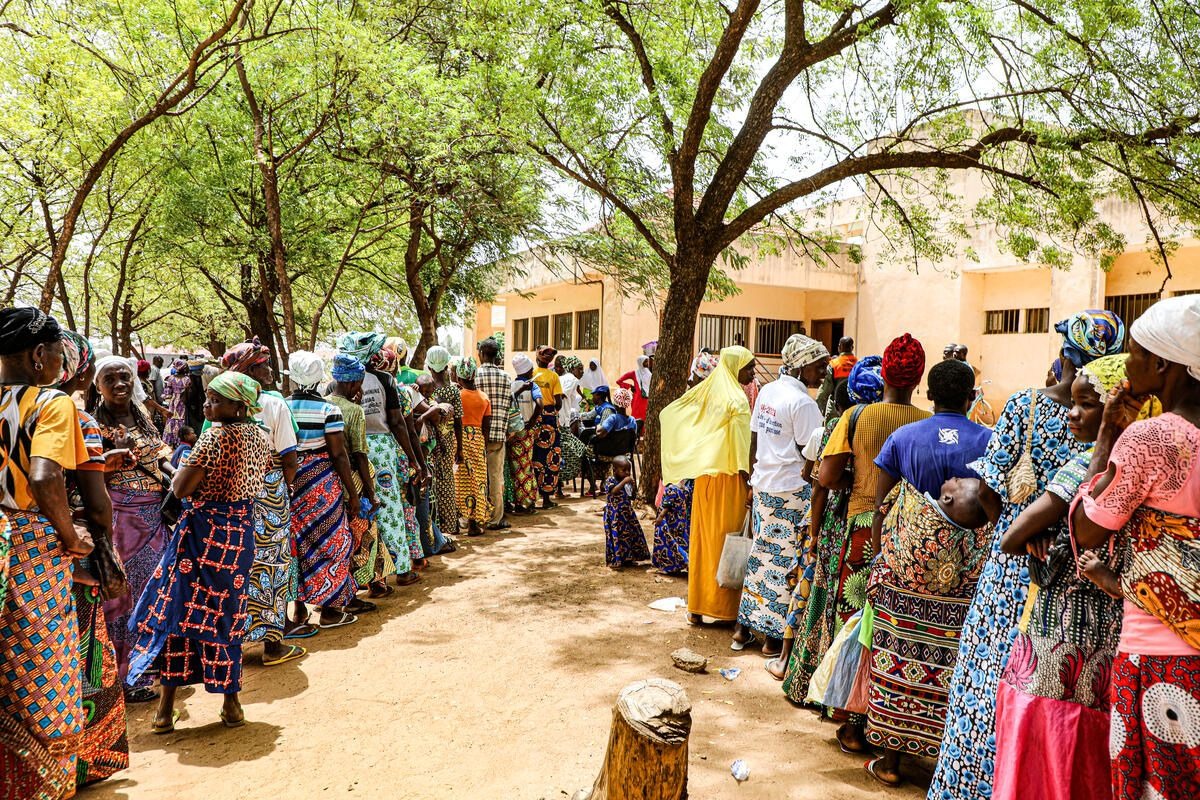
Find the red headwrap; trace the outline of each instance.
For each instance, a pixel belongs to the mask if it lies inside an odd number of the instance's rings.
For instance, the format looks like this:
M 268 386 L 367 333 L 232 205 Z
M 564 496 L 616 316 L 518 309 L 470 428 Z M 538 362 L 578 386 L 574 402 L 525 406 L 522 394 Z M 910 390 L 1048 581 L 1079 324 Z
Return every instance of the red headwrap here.
M 228 370 L 244 373 L 255 366 L 269 361 L 270 355 L 269 349 L 261 344 L 257 336 L 251 340 L 237 345 L 227 350 L 221 358 L 221 366 Z
M 146 360 L 142 359 L 137 361 L 137 372 L 139 376 L 144 376 L 149 375 L 151 368 L 151 363 Z
M 906 333 L 891 342 L 884 352 L 882 359 L 882 377 L 885 383 L 899 389 L 909 389 L 918 385 L 924 372 L 925 362 L 925 353 L 921 343 Z

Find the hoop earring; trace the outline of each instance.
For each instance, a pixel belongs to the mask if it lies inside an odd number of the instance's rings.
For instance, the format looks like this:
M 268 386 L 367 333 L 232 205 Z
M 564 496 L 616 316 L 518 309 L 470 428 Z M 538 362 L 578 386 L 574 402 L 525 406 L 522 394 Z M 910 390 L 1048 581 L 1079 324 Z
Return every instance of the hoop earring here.
M 43 364 L 40 362 L 34 362 L 33 366 L 35 371 L 40 372 L 43 370 Z

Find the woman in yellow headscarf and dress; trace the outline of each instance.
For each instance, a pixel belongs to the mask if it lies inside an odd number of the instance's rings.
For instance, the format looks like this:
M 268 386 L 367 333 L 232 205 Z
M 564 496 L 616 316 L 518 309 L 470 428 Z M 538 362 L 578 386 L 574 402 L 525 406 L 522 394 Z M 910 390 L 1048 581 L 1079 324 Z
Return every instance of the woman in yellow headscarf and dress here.
M 689 622 L 699 623 L 702 615 L 723 622 L 736 620 L 741 588 L 727 589 L 718 586 L 716 576 L 726 533 L 742 529 L 747 510 L 751 410 L 743 386 L 753 375 L 755 361 L 751 351 L 737 345 L 721 350 L 719 364 L 710 377 L 693 387 L 660 413 L 662 474 L 664 484 L 676 484 L 686 479 L 694 479 L 688 577 L 688 600 Z

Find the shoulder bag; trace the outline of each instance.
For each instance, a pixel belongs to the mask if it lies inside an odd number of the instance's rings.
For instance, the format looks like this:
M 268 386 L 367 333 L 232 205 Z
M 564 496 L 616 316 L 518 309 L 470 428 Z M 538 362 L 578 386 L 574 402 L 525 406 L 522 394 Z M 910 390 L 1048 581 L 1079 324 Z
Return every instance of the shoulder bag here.
M 745 579 L 747 563 L 753 543 L 751 528 L 752 511 L 747 511 L 741 532 L 727 532 L 716 574 L 717 585 L 727 589 L 741 589 Z
M 1034 429 L 1036 422 L 1036 390 L 1031 389 L 1029 393 L 1030 401 L 1030 411 L 1027 435 L 1022 448 L 1022 452 L 1017 462 L 1008 475 L 1007 482 L 1009 501 L 1016 504 L 1022 504 L 1032 496 L 1037 490 L 1037 478 L 1034 470 L 1031 451 L 1033 446 Z

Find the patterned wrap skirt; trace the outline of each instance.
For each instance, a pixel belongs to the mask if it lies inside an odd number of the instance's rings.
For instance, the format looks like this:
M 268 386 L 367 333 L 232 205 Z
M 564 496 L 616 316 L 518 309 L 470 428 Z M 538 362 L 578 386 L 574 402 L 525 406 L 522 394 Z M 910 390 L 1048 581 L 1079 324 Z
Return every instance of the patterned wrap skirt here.
M 457 513 L 461 518 L 484 525 L 490 521 L 492 510 L 488 497 L 487 482 L 487 465 L 485 447 L 485 438 L 480 428 L 464 427 L 462 433 L 464 463 L 458 466 L 455 477 L 455 482 L 457 497 Z
M 534 426 L 533 459 L 533 469 L 538 491 L 545 496 L 552 496 L 557 492 L 560 483 L 563 458 L 557 412 L 552 409 L 546 409 L 541 412 L 540 423 Z
M 409 545 L 408 525 L 405 510 L 405 487 L 407 480 L 407 470 L 403 470 L 398 446 L 393 436 L 389 434 L 367 434 L 368 457 L 375 473 L 376 495 L 381 504 L 376 520 L 379 536 L 392 558 L 395 571 L 402 574 L 412 571 L 412 557 Z
M 1113 666 L 1113 700 L 1109 746 L 1114 800 L 1194 800 L 1200 796 L 1200 656 L 1152 656 L 1118 653 Z
M 435 507 L 434 511 L 439 527 L 444 534 L 450 536 L 457 535 L 459 523 L 457 494 L 455 471 L 456 445 L 452 424 L 444 424 L 438 428 L 437 443 L 429 458 L 429 465 L 433 474 Z
M 604 514 L 604 523 L 606 547 L 605 554 L 605 565 L 618 567 L 635 564 L 640 561 L 648 560 L 650 556 L 630 494 L 623 490 L 614 494 L 608 494 L 620 481 L 615 477 L 611 477 L 603 484 L 607 499 Z
M 247 623 L 247 585 L 254 558 L 254 499 L 226 503 L 213 501 L 184 501 L 184 510 L 156 568 L 133 613 L 136 637 L 126 681 L 130 686 L 157 661 L 161 664 L 161 684 L 168 687 L 203 683 L 209 693 L 229 693 L 241 691 L 242 645 Z
M 811 488 L 806 485 L 797 491 L 782 493 L 754 491 L 752 511 L 754 540 L 748 560 L 737 622 L 767 637 L 778 639 L 783 638 L 797 577 L 807 566 L 809 519 Z
M 291 505 L 291 527 L 298 546 L 300 581 L 300 601 L 322 607 L 342 607 L 353 601 L 356 588 L 351 578 L 350 563 L 353 540 L 346 513 L 343 488 L 327 452 L 318 450 L 301 452 Z
M 538 486 L 533 467 L 534 443 L 540 428 L 532 427 L 523 431 L 513 439 L 508 450 L 508 462 L 511 466 L 515 505 L 529 509 L 537 504 Z
M 84 719 L 84 729 L 79 743 L 76 783 L 81 786 L 103 780 L 129 767 L 129 756 L 123 688 L 119 679 L 115 652 L 108 637 L 99 590 L 94 586 L 75 585 L 74 596 L 80 633 L 80 661 Z
M 170 533 L 163 521 L 160 509 L 163 498 L 162 492 L 131 492 L 115 488 L 109 488 L 113 511 L 112 533 L 114 548 L 122 559 L 131 593 L 104 602 L 104 613 L 108 626 L 109 637 L 115 649 L 120 677 L 124 684 L 134 639 L 131 613 L 162 557 Z M 147 687 L 153 682 L 154 670 L 149 670 L 136 686 Z
M 249 625 L 245 641 L 282 642 L 288 598 L 289 572 L 293 551 L 288 488 L 281 468 L 272 468 L 264 477 L 264 490 L 255 501 L 255 556 L 247 588 Z
M 80 683 L 79 632 L 72 591 L 72 560 L 62 551 L 57 534 L 46 518 L 35 512 L 6 510 L 11 539 L 8 593 L 0 612 L 0 778 L 5 797 L 68 797 L 74 794 L 77 754 L 84 723 L 83 701 Z
M 655 525 L 652 565 L 666 574 L 673 575 L 686 574 L 688 567 L 688 547 L 690 531 L 692 480 L 684 480 L 680 485 L 671 484 L 664 487 L 660 519 Z
M 564 427 L 560 432 L 560 437 L 562 456 L 562 467 L 560 473 L 560 483 L 568 483 L 575 480 L 581 473 L 583 459 L 586 453 L 587 447 L 584 442 Z

